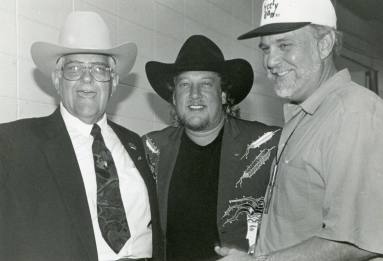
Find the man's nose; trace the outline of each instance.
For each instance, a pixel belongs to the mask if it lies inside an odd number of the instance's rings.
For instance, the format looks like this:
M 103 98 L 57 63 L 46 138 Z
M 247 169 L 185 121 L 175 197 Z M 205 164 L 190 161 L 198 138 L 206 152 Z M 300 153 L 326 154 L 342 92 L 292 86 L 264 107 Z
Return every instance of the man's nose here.
M 92 76 L 90 70 L 90 68 L 84 68 L 82 75 L 82 80 L 87 83 L 91 82 L 92 80 Z
M 190 95 L 192 98 L 196 98 L 200 97 L 201 94 L 199 85 L 195 83 L 194 82 L 191 86 L 190 91 Z
M 272 69 L 276 67 L 280 63 L 281 59 L 281 55 L 279 51 L 274 49 L 270 49 L 269 53 L 265 56 L 265 67 L 268 69 Z

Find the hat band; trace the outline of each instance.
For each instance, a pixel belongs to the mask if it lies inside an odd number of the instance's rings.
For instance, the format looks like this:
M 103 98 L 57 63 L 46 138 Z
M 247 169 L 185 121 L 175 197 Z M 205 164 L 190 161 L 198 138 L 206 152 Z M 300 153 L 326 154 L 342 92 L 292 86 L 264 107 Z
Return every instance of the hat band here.
M 205 71 L 222 72 L 224 67 L 222 62 L 218 63 L 214 63 L 196 64 L 174 64 L 174 70 L 175 72 L 192 71 Z

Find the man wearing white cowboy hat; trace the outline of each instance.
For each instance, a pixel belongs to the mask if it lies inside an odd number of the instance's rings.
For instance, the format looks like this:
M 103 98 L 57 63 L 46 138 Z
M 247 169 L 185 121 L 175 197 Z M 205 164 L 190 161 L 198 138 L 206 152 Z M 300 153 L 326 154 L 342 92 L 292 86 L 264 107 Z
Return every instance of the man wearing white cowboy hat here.
M 225 60 L 220 48 L 206 36 L 194 35 L 187 39 L 181 48 L 175 62 L 169 64 L 152 61 L 146 64 L 147 76 L 154 90 L 165 100 L 173 105 L 180 124 L 144 135 L 144 142 L 151 168 L 156 177 L 159 202 L 161 226 L 166 236 L 166 248 L 167 260 L 214 260 L 218 257 L 214 251 L 214 245 L 231 246 L 247 251 L 252 249 L 256 234 L 255 226 L 263 205 L 263 198 L 268 180 L 271 163 L 275 155 L 278 136 L 277 129 L 258 122 L 245 121 L 231 116 L 226 112 L 228 108 L 242 101 L 248 95 L 253 83 L 253 72 L 250 64 L 244 59 Z
M 330 0 L 264 0 L 260 27 L 238 37 L 242 39 L 261 37 L 259 46 L 263 52 L 264 62 L 268 77 L 273 83 L 276 94 L 290 102 L 284 106 L 285 122 L 278 148 L 277 158 L 265 203 L 265 209 L 255 256 L 251 257 L 233 249 L 216 249 L 221 255 L 228 255 L 221 260 L 266 260 L 270 261 L 313 260 L 317 261 L 340 260 L 382 260 L 383 248 L 383 160 L 383 103 L 380 97 L 367 89 L 353 82 L 347 69 L 338 72 L 335 67 L 333 57 L 339 43 L 335 10 Z
M 153 257 L 160 257 L 161 241 L 154 181 L 145 159 L 144 149 L 140 137 L 136 134 L 108 120 L 105 113 L 107 104 L 118 83 L 119 75 L 128 73 L 135 61 L 137 49 L 135 43 L 125 43 L 116 47 L 112 47 L 109 35 L 109 30 L 102 18 L 94 12 L 73 12 L 67 18 L 61 30 L 58 45 L 41 42 L 34 43 L 31 49 L 32 57 L 38 69 L 47 76 L 51 76 L 61 101 L 60 105 L 52 115 L 46 117 L 20 120 L 0 125 L 0 260 L 78 261 L 111 260 L 148 260 Z

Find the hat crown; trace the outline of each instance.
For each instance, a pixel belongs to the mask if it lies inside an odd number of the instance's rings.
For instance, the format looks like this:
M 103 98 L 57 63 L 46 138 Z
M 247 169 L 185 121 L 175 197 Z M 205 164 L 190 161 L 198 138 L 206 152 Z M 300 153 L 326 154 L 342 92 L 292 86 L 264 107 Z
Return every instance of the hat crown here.
M 129 72 L 132 68 L 136 59 L 137 53 L 137 48 L 136 43 L 128 42 L 115 46 L 112 45 L 109 28 L 100 15 L 94 12 L 84 11 L 76 11 L 69 14 L 66 19 L 61 28 L 57 44 L 39 41 L 32 44 L 31 49 L 31 56 L 38 69 L 45 75 L 49 77 L 55 68 L 58 58 L 70 54 L 85 54 L 87 53 L 112 56 L 116 62 L 114 69 L 123 81 L 127 78 Z
M 253 71 L 251 65 L 245 60 L 240 58 L 236 59 L 225 60 L 222 52 L 218 46 L 206 36 L 200 35 L 192 35 L 185 41 L 180 50 L 174 63 L 165 63 L 153 61 L 147 62 L 145 66 L 146 73 L 149 81 L 154 90 L 165 100 L 171 104 L 173 100 L 173 90 L 172 86 L 175 76 L 182 72 L 189 71 L 210 71 L 218 73 L 227 80 L 226 84 L 221 84 L 221 90 L 225 92 L 228 98 L 232 104 L 236 104 L 243 100 L 250 91 L 253 83 Z
M 330 0 L 264 0 L 262 8 L 262 13 L 260 25 L 263 26 L 268 24 L 279 23 L 292 23 L 307 22 L 315 24 L 328 26 L 331 27 L 336 28 L 336 15 L 335 10 Z
M 58 44 L 64 47 L 70 48 L 93 49 L 108 49 L 112 48 L 112 46 L 109 29 L 103 19 L 97 13 L 85 11 L 76 11 L 69 14 L 60 31 L 59 39 Z
M 186 40 L 184 44 L 181 48 L 174 64 L 181 69 L 184 68 L 188 68 L 192 69 L 196 67 L 203 67 L 212 64 L 222 63 L 225 60 L 222 52 L 217 45 L 208 38 L 202 35 L 193 35 Z

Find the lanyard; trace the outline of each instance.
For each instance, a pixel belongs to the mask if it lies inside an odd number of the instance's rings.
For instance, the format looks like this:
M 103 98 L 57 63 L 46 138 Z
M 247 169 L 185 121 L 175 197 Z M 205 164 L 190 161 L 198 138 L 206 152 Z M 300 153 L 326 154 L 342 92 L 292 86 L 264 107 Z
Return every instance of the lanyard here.
M 296 130 L 303 120 L 307 113 L 305 111 L 304 113 L 298 121 L 296 125 L 287 138 L 286 141 L 282 147 L 281 152 L 278 158 L 278 147 L 277 149 L 277 153 L 276 162 L 273 168 L 272 174 L 269 180 L 268 186 L 267 187 L 267 191 L 265 197 L 265 201 L 264 214 L 268 214 L 268 212 L 270 205 L 273 192 L 277 175 L 278 171 L 279 162 L 280 162 L 282 155 L 288 143 Z

